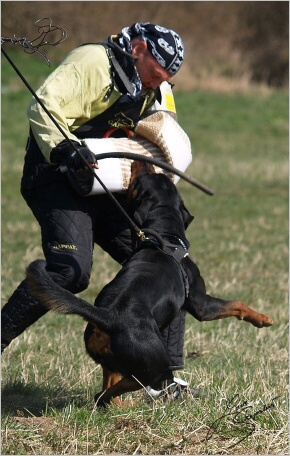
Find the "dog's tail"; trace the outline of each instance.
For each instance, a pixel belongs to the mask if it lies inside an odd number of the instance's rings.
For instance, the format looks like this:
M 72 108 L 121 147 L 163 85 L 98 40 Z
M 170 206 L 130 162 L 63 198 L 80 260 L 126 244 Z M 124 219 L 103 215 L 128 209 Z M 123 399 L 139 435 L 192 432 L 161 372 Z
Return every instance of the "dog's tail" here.
M 108 324 L 111 318 L 107 309 L 105 308 L 97 308 L 82 299 L 77 297 L 67 290 L 64 289 L 52 280 L 46 269 L 46 262 L 43 260 L 34 260 L 28 267 L 26 273 L 29 288 L 34 297 L 44 306 L 50 310 L 53 310 L 62 314 L 75 314 L 81 316 L 87 321 L 97 324 L 102 330 L 109 330 Z

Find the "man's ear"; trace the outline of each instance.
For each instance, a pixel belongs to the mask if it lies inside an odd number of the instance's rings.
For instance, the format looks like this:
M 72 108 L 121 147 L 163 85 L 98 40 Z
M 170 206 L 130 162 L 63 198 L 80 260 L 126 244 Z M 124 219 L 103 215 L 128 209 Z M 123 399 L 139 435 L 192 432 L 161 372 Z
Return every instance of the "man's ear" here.
M 132 56 L 137 59 L 138 58 L 140 54 L 144 54 L 146 52 L 147 48 L 147 43 L 144 41 L 140 41 L 135 44 L 133 44 L 132 49 Z

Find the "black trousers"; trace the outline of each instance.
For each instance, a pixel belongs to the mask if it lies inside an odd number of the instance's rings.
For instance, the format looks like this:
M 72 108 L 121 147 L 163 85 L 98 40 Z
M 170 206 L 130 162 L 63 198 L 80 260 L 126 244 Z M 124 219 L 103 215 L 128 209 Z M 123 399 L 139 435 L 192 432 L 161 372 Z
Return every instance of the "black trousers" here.
M 55 179 L 49 180 L 45 179 L 45 184 L 40 181 L 25 197 L 27 202 L 38 222 L 41 228 L 42 247 L 47 264 L 47 269 L 54 281 L 64 288 L 75 294 L 85 290 L 89 284 L 92 266 L 92 259 L 94 244 L 96 243 L 120 264 L 128 258 L 132 251 L 132 234 L 126 219 L 107 194 L 85 197 L 81 197 L 77 195 L 68 182 L 65 175 L 61 175 L 59 171 L 53 171 L 57 174 Z M 2 337 L 7 344 L 46 312 L 35 299 L 30 296 L 25 279 L 16 290 L 2 310 Z M 163 333 L 171 358 L 171 370 L 183 368 L 183 344 L 185 320 L 185 314 L 182 310 L 172 323 Z M 120 204 L 125 206 L 125 194 L 114 194 Z

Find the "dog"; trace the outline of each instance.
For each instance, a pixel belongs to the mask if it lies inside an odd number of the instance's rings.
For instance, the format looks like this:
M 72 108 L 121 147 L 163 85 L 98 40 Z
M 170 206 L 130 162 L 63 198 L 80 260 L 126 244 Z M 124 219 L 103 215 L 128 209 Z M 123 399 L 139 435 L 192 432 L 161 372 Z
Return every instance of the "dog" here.
M 167 327 L 182 307 L 199 321 L 209 321 L 233 316 L 250 323 L 259 328 L 273 325 L 273 320 L 267 315 L 256 312 L 240 301 L 225 300 L 209 296 L 206 292 L 205 283 L 196 264 L 188 256 L 189 243 L 184 232 L 193 218 L 187 210 L 176 187 L 166 175 L 155 173 L 151 165 L 133 161 L 131 182 L 128 191 L 128 206 L 130 214 L 139 225 L 144 235 L 131 256 L 124 264 L 113 280 L 104 287 L 97 297 L 93 306 L 57 285 L 46 272 L 44 260 L 36 260 L 27 267 L 27 278 L 32 294 L 46 307 L 63 314 L 76 314 L 81 316 L 88 322 L 84 335 L 86 350 L 90 357 L 103 368 L 103 390 L 95 395 L 95 401 L 98 406 L 105 406 L 112 400 L 120 406 L 123 402 L 118 397 L 124 393 L 135 391 L 156 382 L 169 367 L 170 362 L 168 353 L 160 331 Z

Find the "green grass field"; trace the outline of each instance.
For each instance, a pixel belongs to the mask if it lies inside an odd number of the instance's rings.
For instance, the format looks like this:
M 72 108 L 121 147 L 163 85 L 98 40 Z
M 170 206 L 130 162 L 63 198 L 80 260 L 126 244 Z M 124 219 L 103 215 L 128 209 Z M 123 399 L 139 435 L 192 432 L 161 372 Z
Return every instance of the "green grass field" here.
M 194 386 L 207 390 L 211 395 L 202 399 L 185 398 L 182 402 L 166 403 L 149 400 L 142 391 L 128 395 L 139 403 L 122 409 L 112 406 L 100 411 L 94 409 L 93 397 L 101 385 L 101 369 L 86 355 L 82 339 L 85 323 L 76 316 L 67 317 L 49 313 L 13 341 L 2 357 L 2 454 L 282 454 L 288 452 L 288 114 L 288 94 L 284 92 L 260 92 L 223 94 L 192 92 L 176 93 L 176 101 L 180 123 L 192 140 L 193 162 L 187 172 L 216 191 L 211 198 L 181 180 L 178 185 L 186 205 L 195 218 L 187 233 L 191 244 L 190 253 L 202 272 L 209 293 L 225 298 L 240 298 L 256 310 L 269 314 L 276 322 L 272 327 L 260 330 L 244 322 L 232 319 L 200 323 L 188 315 L 184 346 L 185 370 L 177 373 Z M 35 258 L 43 258 L 38 225 L 21 197 L 19 190 L 28 125 L 25 112 L 31 95 L 3 57 L 2 62 L 2 306 L 23 278 L 26 266 Z M 115 274 L 120 267 L 96 247 L 91 285 L 81 296 L 92 302 L 99 291 Z M 10 53 L 35 90 L 50 70 L 40 58 L 18 53 Z

